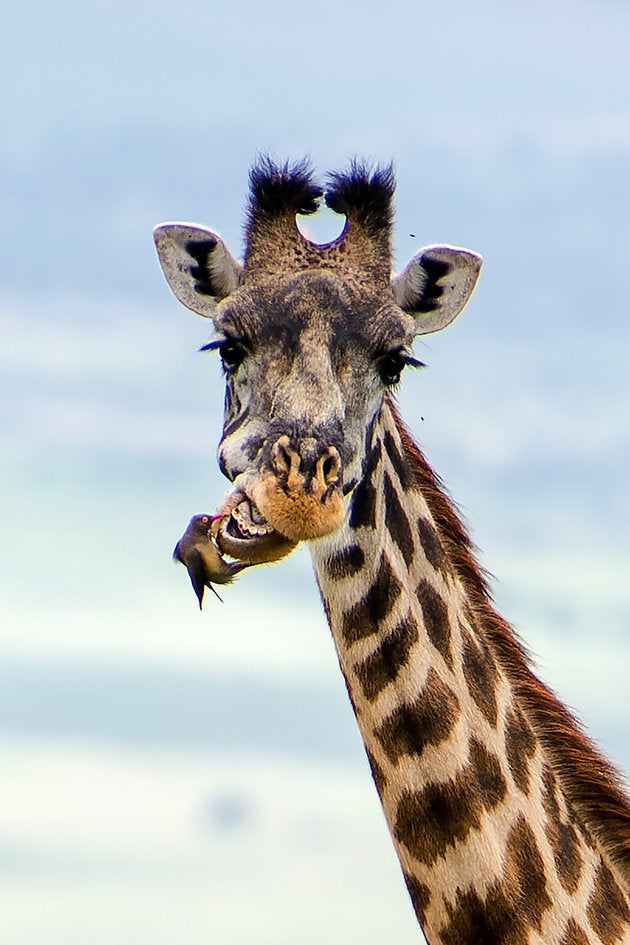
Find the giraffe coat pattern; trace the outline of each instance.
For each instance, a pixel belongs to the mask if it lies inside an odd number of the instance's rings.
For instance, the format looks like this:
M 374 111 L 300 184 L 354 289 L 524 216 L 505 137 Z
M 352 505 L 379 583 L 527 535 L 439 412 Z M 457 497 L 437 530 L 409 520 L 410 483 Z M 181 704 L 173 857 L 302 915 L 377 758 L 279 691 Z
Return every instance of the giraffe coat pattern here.
M 421 249 L 397 277 L 391 274 L 393 170 L 354 163 L 320 187 L 306 163 L 279 166 L 264 158 L 251 172 L 244 264 L 238 263 L 217 234 L 201 227 L 169 223 L 155 229 L 158 251 L 168 282 L 182 303 L 213 320 L 226 379 L 225 417 L 218 461 L 249 517 L 268 533 L 309 542 L 315 573 L 346 685 L 415 914 L 430 945 L 612 945 L 630 942 L 630 809 L 620 778 L 553 693 L 537 679 L 513 630 L 495 611 L 487 583 L 459 515 L 398 415 L 392 393 L 405 366 L 419 366 L 411 351 L 414 336 L 446 327 L 461 311 L 473 290 L 482 261 L 475 253 L 448 245 Z M 296 227 L 295 214 L 315 212 L 321 197 L 347 220 L 341 237 L 319 247 L 306 240 Z M 228 507 L 225 517 L 225 540 L 248 541 Z

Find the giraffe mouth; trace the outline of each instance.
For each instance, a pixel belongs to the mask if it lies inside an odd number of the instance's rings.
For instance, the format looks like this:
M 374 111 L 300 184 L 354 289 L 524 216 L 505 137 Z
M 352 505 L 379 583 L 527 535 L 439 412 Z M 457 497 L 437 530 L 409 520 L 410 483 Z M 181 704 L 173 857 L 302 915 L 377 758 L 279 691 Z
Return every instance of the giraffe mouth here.
M 255 564 L 275 561 L 284 557 L 291 552 L 297 543 L 276 531 L 265 518 L 252 500 L 241 494 L 238 504 L 229 503 L 226 514 L 217 518 L 213 524 L 213 536 L 222 553 L 245 563 Z
M 228 531 L 235 539 L 247 539 L 264 537 L 273 533 L 275 529 L 264 518 L 254 503 L 249 499 L 245 499 L 233 509 L 226 525 Z

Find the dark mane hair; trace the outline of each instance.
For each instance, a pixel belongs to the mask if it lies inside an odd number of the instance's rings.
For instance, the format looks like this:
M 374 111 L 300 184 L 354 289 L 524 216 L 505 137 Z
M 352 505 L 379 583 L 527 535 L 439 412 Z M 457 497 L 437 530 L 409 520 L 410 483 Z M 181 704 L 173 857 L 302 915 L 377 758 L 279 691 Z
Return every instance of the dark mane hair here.
M 393 164 L 373 167 L 369 164 L 356 159 L 351 162 L 349 170 L 345 172 L 334 172 L 328 175 L 328 185 L 326 191 L 325 202 L 330 209 L 362 224 L 369 232 L 374 233 L 391 227 L 393 220 L 392 200 L 395 189 L 395 176 Z
M 354 159 L 347 171 L 331 172 L 328 176 L 325 197 L 326 205 L 335 212 L 348 216 L 365 226 L 369 231 L 374 232 L 391 227 L 393 219 L 392 201 L 395 189 L 395 176 L 393 164 L 373 166 L 366 162 Z M 317 211 L 324 190 L 314 179 L 314 171 L 307 157 L 293 163 L 277 164 L 269 155 L 262 155 L 250 171 L 249 221 L 253 222 L 261 216 L 270 217 L 283 213 L 310 214 Z
M 293 163 L 276 164 L 270 156 L 266 155 L 260 157 L 249 173 L 250 191 L 248 214 L 250 225 L 261 216 L 267 218 L 286 213 L 298 214 L 310 214 L 316 212 L 324 189 L 314 181 L 312 168 L 307 158 Z
M 448 555 L 463 585 L 479 629 L 509 681 L 535 733 L 543 745 L 564 793 L 616 864 L 626 888 L 630 890 L 630 800 L 625 792 L 620 775 L 585 733 L 578 722 L 550 689 L 535 676 L 528 655 L 512 627 L 495 611 L 486 575 L 476 560 L 473 544 L 459 515 L 446 493 L 442 482 L 427 462 L 391 401 L 390 406 L 413 475 L 429 507 Z

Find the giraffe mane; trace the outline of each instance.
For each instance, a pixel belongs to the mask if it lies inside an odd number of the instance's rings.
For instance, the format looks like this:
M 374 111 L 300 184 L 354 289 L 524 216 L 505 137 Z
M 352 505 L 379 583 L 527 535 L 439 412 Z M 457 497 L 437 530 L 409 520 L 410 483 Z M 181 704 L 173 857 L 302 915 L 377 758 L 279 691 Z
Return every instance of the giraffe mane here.
M 438 475 L 432 470 L 394 406 L 390 404 L 410 468 L 431 512 L 448 556 L 461 580 L 478 627 L 508 679 L 535 733 L 543 745 L 566 796 L 575 807 L 586 824 L 615 862 L 624 885 L 630 890 L 630 801 L 623 786 L 622 778 L 551 689 L 538 679 L 532 669 L 529 655 L 513 628 L 495 609 L 486 573 L 476 559 L 474 546 L 459 514 Z

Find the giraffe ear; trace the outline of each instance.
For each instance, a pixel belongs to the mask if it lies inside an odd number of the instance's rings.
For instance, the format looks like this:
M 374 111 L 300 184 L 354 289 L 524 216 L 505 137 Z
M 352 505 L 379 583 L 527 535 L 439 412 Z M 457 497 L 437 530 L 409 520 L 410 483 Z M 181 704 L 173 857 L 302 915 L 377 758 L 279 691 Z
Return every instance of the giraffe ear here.
M 165 223 L 155 227 L 153 234 L 160 263 L 168 284 L 179 301 L 198 314 L 208 317 L 212 316 L 217 302 L 231 294 L 238 286 L 241 280 L 242 266 L 231 254 L 223 240 L 213 231 L 197 225 L 181 223 Z
M 393 278 L 392 286 L 397 304 L 415 318 L 418 334 L 435 332 L 449 325 L 463 309 L 475 287 L 482 263 L 482 256 L 467 249 L 445 245 L 424 247 L 415 254 L 402 272 Z

